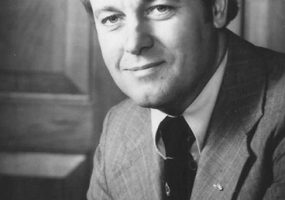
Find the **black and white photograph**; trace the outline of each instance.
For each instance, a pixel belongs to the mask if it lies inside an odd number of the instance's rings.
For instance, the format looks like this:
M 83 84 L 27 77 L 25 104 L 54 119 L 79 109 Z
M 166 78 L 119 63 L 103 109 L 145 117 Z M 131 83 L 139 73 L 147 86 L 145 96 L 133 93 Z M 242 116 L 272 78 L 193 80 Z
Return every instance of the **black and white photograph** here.
M 285 200 L 285 0 L 0 0 L 0 200 Z

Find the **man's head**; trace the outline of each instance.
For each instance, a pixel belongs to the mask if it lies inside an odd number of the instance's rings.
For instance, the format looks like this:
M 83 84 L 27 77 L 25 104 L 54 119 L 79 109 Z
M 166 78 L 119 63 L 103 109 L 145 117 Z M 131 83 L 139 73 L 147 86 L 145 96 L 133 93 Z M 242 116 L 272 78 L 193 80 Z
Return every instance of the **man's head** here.
M 225 43 L 223 35 L 220 30 L 226 26 L 229 21 L 236 15 L 236 9 L 231 7 L 236 7 L 235 0 L 91 0 L 88 9 L 93 12 L 100 45 L 105 63 L 114 80 L 123 92 L 141 106 L 155 108 L 159 109 L 170 114 L 180 114 L 195 98 L 215 71 L 222 56 L 224 49 Z

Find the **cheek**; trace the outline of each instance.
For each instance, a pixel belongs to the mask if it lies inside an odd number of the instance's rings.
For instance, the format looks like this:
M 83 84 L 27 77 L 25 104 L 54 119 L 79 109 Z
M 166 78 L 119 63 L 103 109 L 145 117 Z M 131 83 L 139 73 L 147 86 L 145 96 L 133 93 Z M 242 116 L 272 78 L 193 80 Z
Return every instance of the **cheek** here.
M 103 40 L 101 37 L 100 42 L 101 50 L 102 54 L 105 64 L 110 71 L 112 71 L 116 69 L 119 69 L 119 62 L 121 58 L 122 54 L 121 48 L 119 42 L 115 41 L 117 40 L 108 39 L 104 38 Z
M 166 57 L 172 65 L 175 58 L 175 62 L 184 62 L 179 60 L 186 57 L 188 61 L 192 61 L 196 60 L 199 55 L 200 51 L 200 45 L 202 42 L 202 40 L 199 27 L 191 26 L 191 22 L 188 22 L 188 26 L 186 23 L 182 23 L 177 21 L 172 22 L 167 24 L 163 24 L 158 26 L 154 28 L 154 34 L 157 38 L 157 40 L 163 47 L 166 53 Z

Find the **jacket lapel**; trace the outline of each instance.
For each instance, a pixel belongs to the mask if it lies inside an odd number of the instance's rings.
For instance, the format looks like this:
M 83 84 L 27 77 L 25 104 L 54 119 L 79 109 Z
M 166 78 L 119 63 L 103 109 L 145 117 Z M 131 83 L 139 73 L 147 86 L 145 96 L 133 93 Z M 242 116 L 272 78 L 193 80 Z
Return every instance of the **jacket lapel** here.
M 238 192 L 238 182 L 242 180 L 242 174 L 247 172 L 243 170 L 250 156 L 249 141 L 250 137 L 253 133 L 254 126 L 258 121 L 262 115 L 262 108 L 264 96 L 265 82 L 265 77 L 266 73 L 258 56 L 252 50 L 251 45 L 239 39 L 231 33 L 229 33 L 229 43 L 228 62 L 223 81 L 217 101 L 208 130 L 206 144 L 202 152 L 199 162 L 196 178 L 192 192 L 192 196 L 191 200 L 210 199 L 231 199 L 235 191 Z
M 161 167 L 163 163 L 161 159 L 154 149 L 153 141 L 151 131 L 151 125 L 149 109 L 140 108 L 136 106 L 132 107 L 128 116 L 129 117 L 129 121 L 126 127 L 123 140 L 125 149 L 123 157 L 120 163 L 119 162 L 115 173 L 115 181 L 117 185 L 120 185 L 120 190 L 117 191 L 118 195 L 122 197 L 117 199 L 130 199 L 143 200 L 156 199 L 158 200 L 162 198 L 162 180 L 163 182 Z

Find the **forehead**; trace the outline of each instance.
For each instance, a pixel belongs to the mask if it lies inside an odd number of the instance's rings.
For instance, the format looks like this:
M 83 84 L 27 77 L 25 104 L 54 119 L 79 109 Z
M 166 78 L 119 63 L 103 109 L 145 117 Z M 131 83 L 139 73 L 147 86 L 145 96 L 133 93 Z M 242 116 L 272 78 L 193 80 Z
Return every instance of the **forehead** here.
M 106 5 L 115 6 L 132 5 L 138 5 L 143 4 L 148 2 L 159 1 L 157 0 L 90 0 L 92 5 L 95 7 L 93 8 L 101 8 L 101 7 Z
M 94 11 L 99 10 L 100 10 L 111 7 L 118 8 L 122 8 L 126 7 L 137 8 L 146 4 L 155 3 L 161 3 L 161 4 L 174 2 L 187 1 L 191 1 L 189 0 L 90 0 L 92 6 Z

